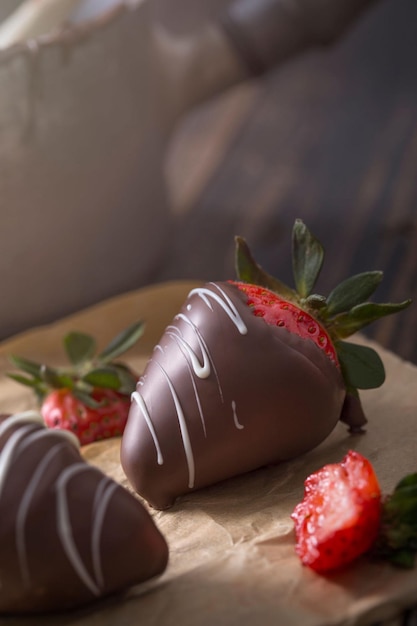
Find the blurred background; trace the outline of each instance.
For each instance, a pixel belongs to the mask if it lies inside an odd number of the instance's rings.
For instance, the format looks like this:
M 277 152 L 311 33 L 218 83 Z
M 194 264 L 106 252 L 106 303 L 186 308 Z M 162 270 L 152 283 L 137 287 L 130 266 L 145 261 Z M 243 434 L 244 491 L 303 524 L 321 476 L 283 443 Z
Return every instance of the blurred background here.
M 157 240 L 139 240 L 142 220 L 133 198 L 129 198 L 129 214 L 120 216 L 120 195 L 126 170 L 122 141 L 115 165 L 108 162 L 114 174 L 113 200 L 103 186 L 101 196 L 108 215 L 116 213 L 119 226 L 89 217 L 94 202 L 80 202 L 73 208 L 65 194 L 56 202 L 51 194 L 49 225 L 57 221 L 52 263 L 44 247 L 36 254 L 19 252 L 19 285 L 11 292 L 15 302 L 6 297 L 3 310 L 9 305 L 8 333 L 22 331 L 29 320 L 17 317 L 23 292 L 28 298 L 26 310 L 33 310 L 33 324 L 48 323 L 57 317 L 119 292 L 155 282 L 188 278 L 219 280 L 234 277 L 234 234 L 244 235 L 259 262 L 269 272 L 292 284 L 290 241 L 294 218 L 301 218 L 326 247 L 326 259 L 317 289 L 325 294 L 347 276 L 367 270 L 383 270 L 386 277 L 374 296 L 377 301 L 400 301 L 417 295 L 417 7 L 415 0 L 376 0 L 345 34 L 329 47 L 310 50 L 286 60 L 268 73 L 232 87 L 186 113 L 170 135 L 164 161 L 169 208 L 173 218 L 165 248 L 142 274 L 117 269 L 123 255 L 125 269 L 135 264 L 141 243 L 151 250 Z M 78 93 L 73 94 L 70 73 L 84 50 L 100 50 L 85 38 L 70 57 L 69 46 L 57 57 L 49 44 L 41 51 L 55 71 L 69 74 L 59 106 L 64 107 L 74 98 L 63 120 L 40 116 L 55 93 L 45 80 L 35 94 L 38 122 L 39 142 L 35 135 L 26 160 L 24 140 L 0 121 L 1 142 L 6 136 L 15 143 L 14 158 L 30 171 L 33 163 L 49 149 L 52 156 L 42 171 L 44 189 L 37 180 L 30 182 L 41 200 L 33 210 L 43 212 L 42 196 L 54 182 L 47 179 L 52 167 L 72 167 L 76 181 L 79 154 L 65 154 L 58 141 L 61 128 L 71 136 L 78 124 L 73 117 L 86 93 L 106 80 L 107 93 L 115 93 L 115 86 L 124 73 L 131 104 L 122 103 L 127 116 L 122 131 L 133 137 L 140 112 L 135 112 L 136 102 L 144 102 L 148 85 L 135 80 L 136 60 L 127 66 L 106 57 L 106 72 L 93 88 L 87 74 Z M 143 0 L 152 6 L 153 18 L 175 39 L 185 37 L 218 15 L 232 0 Z M 374 324 L 366 334 L 404 358 L 417 363 L 417 302 L 405 311 Z M 14 162 L 0 163 L 0 192 L 3 184 L 3 197 L 17 198 L 15 208 L 9 203 L 0 206 L 1 230 L 20 225 L 18 191 L 28 185 L 29 176 L 18 182 Z M 57 258 L 71 229 L 75 243 L 85 233 L 87 244 L 91 226 L 98 252 L 91 250 L 87 262 L 67 276 L 68 258 Z M 96 123 L 99 137 L 95 154 L 111 155 L 119 131 L 110 129 L 107 137 L 102 132 L 100 116 L 106 121 L 116 119 L 110 103 L 103 97 L 99 106 L 89 112 L 89 127 Z M 155 178 L 155 189 L 144 197 L 148 174 L 130 162 L 130 194 L 134 192 L 159 224 L 154 192 L 161 191 L 161 180 Z M 51 290 L 49 284 L 33 287 L 41 272 L 34 271 L 24 288 L 28 272 L 22 261 L 32 265 L 31 256 L 45 271 L 55 269 L 61 280 L 61 291 Z M 22 0 L 0 0 L 0 19 L 5 19 Z M 104 32 L 109 50 L 121 49 L 123 38 Z M 15 68 L 5 55 L 0 65 L 5 84 Z M 133 51 L 136 36 L 123 16 L 120 20 Z M 24 115 L 11 99 L 5 119 Z M 63 306 L 47 312 L 39 293 L 47 302 L 54 297 Z M 98 161 L 91 170 L 99 182 L 108 182 Z M 69 221 L 73 210 L 79 213 L 79 224 L 58 225 L 63 216 Z M 159 140 L 158 128 L 144 151 L 150 153 Z M 163 96 L 154 95 L 153 109 L 164 108 Z M 87 249 L 81 238 L 76 253 L 78 259 Z M 18 265 L 7 270 L 12 283 Z M 105 270 L 109 249 L 114 257 Z M 76 4 L 78 0 L 57 0 L 61 3 Z M 3 251 L 11 237 L 4 234 Z M 0 93 L 0 110 L 7 93 Z M 102 0 L 103 4 L 117 4 L 117 0 Z M 48 124 L 57 124 L 47 136 Z M 85 149 L 93 143 L 86 135 Z M 72 252 L 74 243 L 68 241 L 66 247 Z M 43 237 L 42 224 L 36 237 Z M 14 196 L 8 190 L 12 180 Z M 26 228 L 29 241 L 32 226 Z M 86 155 L 84 168 L 90 166 Z
M 211 279 L 226 278 L 233 275 L 233 236 L 239 234 L 246 237 L 258 261 L 271 273 L 292 283 L 290 242 L 292 225 L 295 217 L 301 217 L 326 248 L 326 256 L 318 287 L 325 295 L 346 276 L 368 270 L 384 270 L 384 280 L 373 297 L 378 301 L 400 301 L 417 296 L 417 5 L 414 0 L 383 0 L 372 7 L 343 38 L 329 48 L 311 51 L 291 60 L 254 82 L 233 89 L 227 94 L 189 114 L 175 133 L 168 156 L 168 178 L 171 197 L 177 216 L 174 253 L 159 278 L 192 277 Z M 366 334 L 403 357 L 417 363 L 417 301 L 404 312 L 375 323 Z M 172 29 L 181 28 L 181 21 L 172 6 L 172 15 L 167 10 L 164 17 Z M 193 1 L 182 0 L 171 4 L 184 9 L 191 17 Z

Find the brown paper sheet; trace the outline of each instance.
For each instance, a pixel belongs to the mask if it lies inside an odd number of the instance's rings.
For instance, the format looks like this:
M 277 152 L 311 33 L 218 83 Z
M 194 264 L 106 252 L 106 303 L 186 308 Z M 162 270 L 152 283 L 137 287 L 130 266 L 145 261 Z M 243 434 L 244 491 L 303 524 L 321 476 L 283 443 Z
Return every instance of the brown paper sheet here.
M 294 538 L 290 514 L 302 495 L 305 476 L 324 464 L 340 460 L 349 448 L 354 448 L 369 458 L 374 465 L 384 491 L 389 492 L 404 474 L 417 470 L 417 368 L 375 345 L 386 366 L 387 379 L 382 388 L 362 393 L 362 397 L 369 424 L 366 435 L 350 436 L 341 423 L 321 446 L 303 457 L 276 467 L 262 469 L 182 498 L 167 512 L 150 511 L 169 544 L 170 562 L 163 576 L 116 598 L 112 598 L 83 610 L 59 616 L 1 619 L 0 623 L 56 626 L 189 626 L 251 626 L 255 624 L 293 626 L 332 626 L 369 624 L 381 621 L 398 624 L 403 611 L 417 602 L 417 570 L 401 571 L 363 559 L 347 570 L 329 577 L 319 576 L 301 566 L 294 552 Z M 113 299 L 52 325 L 25 333 L 0 344 L 0 373 L 11 370 L 6 357 L 12 353 L 54 364 L 63 364 L 62 336 L 70 329 L 94 333 L 102 347 L 118 332 L 139 318 L 147 323 L 145 336 L 126 356 L 131 365 L 141 371 L 151 350 L 195 283 L 177 282 L 154 286 Z M 129 489 L 119 462 L 119 439 L 88 445 L 83 450 L 84 457 Z M 14 412 L 35 406 L 31 392 L 1 375 L 0 380 L 0 411 Z

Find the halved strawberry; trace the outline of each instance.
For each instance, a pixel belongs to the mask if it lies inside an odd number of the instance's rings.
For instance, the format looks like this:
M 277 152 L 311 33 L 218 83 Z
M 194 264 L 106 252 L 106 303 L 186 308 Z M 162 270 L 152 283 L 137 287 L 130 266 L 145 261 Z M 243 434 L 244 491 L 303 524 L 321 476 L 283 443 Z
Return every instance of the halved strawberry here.
M 296 551 L 303 564 L 320 573 L 326 573 L 344 567 L 366 553 L 374 560 L 383 559 L 398 567 L 409 568 L 414 567 L 417 550 L 417 473 L 410 474 L 400 480 L 391 495 L 382 495 L 376 474 L 369 460 L 357 452 L 349 451 L 341 463 L 328 464 L 312 474 L 305 481 L 304 498 L 295 508 L 291 516 L 295 525 Z
M 130 406 L 130 397 L 135 388 L 139 376 L 123 363 L 115 360 L 135 344 L 143 332 L 144 324 L 140 321 L 123 331 L 103 350 L 97 354 L 97 346 L 94 338 L 87 334 L 78 332 L 68 333 L 64 339 L 64 346 L 71 365 L 57 369 L 14 355 L 10 356 L 11 363 L 25 374 L 9 373 L 8 376 L 17 382 L 33 389 L 41 406 L 41 412 L 47 427 L 69 430 L 75 434 L 82 445 L 101 439 L 121 435 L 125 427 Z
M 318 572 L 327 572 L 344 566 L 353 561 L 366 552 L 373 546 L 379 534 L 381 519 L 381 492 L 377 478 L 370 462 L 357 452 L 349 451 L 341 463 L 327 465 L 309 476 L 305 482 L 305 492 L 303 501 L 296 506 L 292 515 L 294 521 L 297 541 L 296 551 L 303 564 Z

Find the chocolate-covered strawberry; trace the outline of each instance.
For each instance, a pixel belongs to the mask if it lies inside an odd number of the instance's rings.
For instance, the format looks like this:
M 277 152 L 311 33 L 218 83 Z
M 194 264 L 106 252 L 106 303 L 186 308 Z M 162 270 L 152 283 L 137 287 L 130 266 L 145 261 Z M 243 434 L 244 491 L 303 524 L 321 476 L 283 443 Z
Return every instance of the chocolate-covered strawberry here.
M 81 457 L 77 438 L 67 431 L 46 429 L 40 415 L 33 411 L 0 418 L 0 614 L 31 613 L 67 610 L 85 605 L 109 594 L 123 590 L 160 574 L 166 567 L 168 556 L 167 544 L 145 507 L 130 493 L 95 467 L 88 464 Z
M 328 298 L 312 293 L 325 256 L 322 246 L 301 221 L 296 220 L 293 232 L 293 264 L 296 289 L 291 289 L 262 270 L 253 259 L 244 240 L 237 238 L 237 281 L 210 283 L 191 291 L 181 310 L 165 331 L 151 357 L 132 397 L 132 404 L 122 443 L 121 458 L 124 469 L 134 488 L 156 508 L 167 508 L 180 495 L 256 468 L 290 459 L 311 450 L 327 437 L 341 418 L 352 430 L 360 430 L 366 422 L 357 388 L 372 388 L 382 384 L 385 376 L 383 365 L 376 352 L 367 347 L 346 342 L 345 338 L 372 321 L 407 307 L 410 301 L 397 304 L 378 304 L 367 302 L 382 278 L 382 272 L 368 272 L 352 277 L 334 289 Z
M 95 339 L 86 333 L 70 332 L 64 338 L 63 343 L 70 365 L 55 369 L 43 363 L 34 362 L 20 356 L 10 355 L 11 363 L 24 373 L 8 373 L 10 378 L 33 389 L 39 401 L 41 413 L 47 426 L 70 431 L 76 435 L 82 446 L 98 440 L 122 435 L 128 416 L 130 405 L 130 395 L 135 388 L 138 377 L 128 366 L 117 360 L 124 352 L 133 346 L 142 335 L 144 327 L 143 322 L 137 322 L 116 336 L 105 349 L 98 353 Z

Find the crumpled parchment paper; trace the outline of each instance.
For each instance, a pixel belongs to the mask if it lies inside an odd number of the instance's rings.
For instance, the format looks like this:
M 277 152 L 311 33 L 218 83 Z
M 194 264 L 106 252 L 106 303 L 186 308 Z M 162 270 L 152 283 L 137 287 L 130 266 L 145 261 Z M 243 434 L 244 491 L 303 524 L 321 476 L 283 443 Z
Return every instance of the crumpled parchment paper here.
M 417 469 L 417 368 L 367 341 L 378 350 L 386 366 L 387 380 L 380 389 L 363 392 L 362 399 L 369 422 L 366 435 L 350 435 L 342 424 L 338 425 L 328 439 L 311 453 L 282 465 L 258 470 L 182 498 L 168 511 L 150 511 L 169 544 L 170 560 L 167 570 L 160 578 L 79 611 L 59 615 L 28 618 L 0 618 L 0 624 L 39 626 L 179 626 L 251 626 L 255 624 L 293 626 L 328 626 L 371 624 L 380 621 L 398 624 L 403 611 L 417 602 L 417 570 L 403 571 L 364 558 L 344 571 L 327 577 L 320 576 L 301 566 L 294 552 L 294 536 L 290 513 L 302 496 L 304 477 L 327 462 L 339 462 L 350 447 L 369 457 L 375 468 L 384 492 L 390 492 L 401 477 Z M 65 363 L 61 340 L 67 331 L 76 330 L 94 334 L 102 347 L 118 332 L 138 319 L 144 319 L 147 325 L 144 336 L 125 358 L 139 373 L 166 325 L 177 312 L 194 282 L 174 282 L 150 287 L 112 299 L 52 325 L 30 331 L 0 344 L 0 374 L 11 370 L 7 357 L 11 353 L 57 365 Z M 120 440 L 114 439 L 85 446 L 82 451 L 87 460 L 130 489 L 119 462 Z M 15 412 L 36 406 L 30 391 L 1 375 L 0 380 L 0 412 Z

